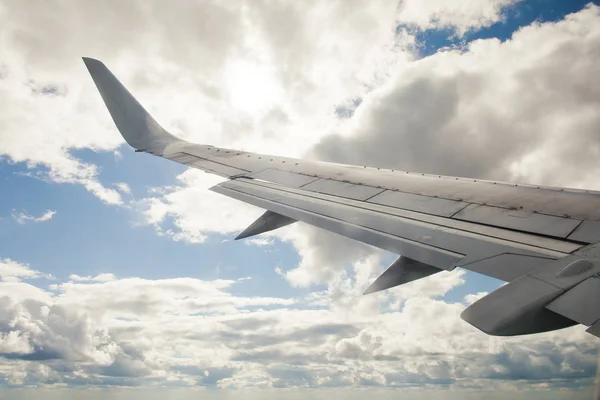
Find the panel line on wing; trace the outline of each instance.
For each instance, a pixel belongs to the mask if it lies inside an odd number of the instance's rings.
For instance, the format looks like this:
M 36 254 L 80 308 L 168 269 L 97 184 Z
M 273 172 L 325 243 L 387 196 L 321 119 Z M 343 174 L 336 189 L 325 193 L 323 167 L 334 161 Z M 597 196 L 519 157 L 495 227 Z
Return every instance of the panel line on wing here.
M 353 212 L 334 207 L 330 209 L 332 213 L 327 216 L 337 218 L 333 215 L 346 213 L 354 220 L 362 219 L 366 223 L 378 225 L 382 223 L 390 224 L 387 228 L 397 232 L 392 235 L 412 240 L 410 237 L 423 239 L 420 243 L 427 241 L 428 246 L 441 247 L 434 243 L 440 240 L 446 243 L 443 248 L 449 249 L 448 245 L 456 246 L 465 249 L 471 246 L 475 246 L 473 253 L 469 256 L 469 261 L 478 259 L 480 253 L 489 256 L 485 249 L 479 248 L 477 242 L 485 242 L 487 246 L 496 246 L 500 252 L 515 251 L 526 252 L 523 254 L 543 255 L 555 258 L 563 257 L 565 253 L 555 251 L 545 248 L 531 246 L 526 243 L 509 241 L 497 238 L 475 234 L 471 232 L 447 227 L 443 227 L 417 219 L 412 219 L 395 216 L 397 220 L 394 224 L 391 220 L 379 219 L 381 213 L 360 207 L 352 207 Z M 283 196 L 280 190 L 266 187 L 247 182 L 242 179 L 234 182 L 226 182 L 217 186 L 244 191 L 246 193 L 254 196 L 263 197 L 267 195 L 272 196 L 269 200 L 289 206 L 289 201 L 300 202 L 312 202 L 317 207 L 329 207 L 332 202 L 326 199 L 299 195 L 290 194 Z M 305 209 L 296 203 L 291 207 Z M 464 250 L 452 249 L 462 254 Z M 404 234 L 398 235 L 401 229 Z M 257 186 L 262 186 L 262 192 Z M 376 229 L 370 224 L 369 228 Z M 356 212 L 360 209 L 362 214 Z M 364 226 L 364 224 L 354 224 Z M 403 223 L 406 227 L 402 228 Z
M 249 174 L 251 171 L 240 167 L 225 163 L 217 161 L 213 158 L 209 159 L 201 157 L 185 152 L 181 151 L 176 153 L 171 154 L 162 157 L 187 165 L 192 164 L 199 161 L 204 162 L 208 162 L 217 164 L 233 169 L 244 171 Z M 192 158 L 194 160 L 184 161 L 180 161 L 178 158 L 180 154 L 187 156 Z
M 385 189 L 366 185 L 357 185 L 352 183 L 339 181 L 330 179 L 320 179 L 303 186 L 302 187 L 303 190 L 347 198 L 361 201 L 365 201 L 385 191 Z
M 458 219 L 483 224 L 507 228 L 519 231 L 525 231 L 540 235 L 563 238 L 567 238 L 569 235 L 582 221 L 578 219 L 574 219 L 542 214 L 524 210 L 512 210 L 499 207 L 475 204 L 471 204 L 452 217 L 454 219 Z
M 432 224 L 469 233 L 488 237 L 492 239 L 499 239 L 505 241 L 512 242 L 518 245 L 524 244 L 533 247 L 558 252 L 563 254 L 572 252 L 582 247 L 582 245 L 552 238 L 542 237 L 522 232 L 464 221 L 456 220 L 420 213 L 414 211 L 398 209 L 371 203 L 366 203 L 324 194 L 320 194 L 284 187 L 274 185 L 266 183 L 253 181 L 251 184 L 261 186 L 273 190 L 281 191 L 294 194 L 364 209 L 370 211 L 384 213 L 388 215 Z M 243 178 L 237 182 L 248 183 Z M 553 257 L 556 257 L 556 253 L 553 253 Z
M 355 224 L 315 212 L 283 204 L 272 200 L 259 197 L 231 188 L 218 185 L 210 188 L 210 190 L 267 209 L 297 220 L 307 222 L 318 227 L 323 227 L 318 223 L 307 221 L 311 216 L 337 224 L 337 226 L 327 226 L 325 229 L 363 242 L 392 252 L 401 253 L 413 259 L 445 269 L 452 269 L 454 263 L 466 255 L 460 253 L 389 234 L 385 232 Z M 447 261 L 441 263 L 427 258 L 419 257 L 423 254 L 412 254 L 415 252 L 409 248 L 404 248 L 398 247 L 399 242 L 417 248 L 424 249 L 435 253 L 439 256 L 445 256 Z M 348 226 L 359 230 L 363 232 L 371 233 L 377 235 L 381 240 L 375 241 L 366 236 L 356 237 L 347 231 Z

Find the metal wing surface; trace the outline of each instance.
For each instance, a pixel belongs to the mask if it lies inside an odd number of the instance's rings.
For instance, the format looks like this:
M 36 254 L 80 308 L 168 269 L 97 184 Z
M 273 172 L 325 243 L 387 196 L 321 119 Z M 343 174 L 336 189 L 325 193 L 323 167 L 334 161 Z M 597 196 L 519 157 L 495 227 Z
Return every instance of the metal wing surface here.
M 580 323 L 588 325 L 592 333 L 600 331 L 600 326 L 594 327 L 600 316 L 593 302 L 584 318 L 574 305 L 597 291 L 600 271 L 594 244 L 600 240 L 600 192 L 561 188 L 505 183 L 329 163 L 260 154 L 186 142 L 166 132 L 144 109 L 100 60 L 83 59 L 117 127 L 127 142 L 137 150 L 168 159 L 230 179 L 210 190 L 268 210 L 238 237 L 247 237 L 299 221 L 402 255 L 365 293 L 376 292 L 442 271 L 459 267 L 511 282 L 467 308 L 461 317 L 488 334 L 511 335 L 540 332 Z M 576 265 L 587 261 L 587 269 Z

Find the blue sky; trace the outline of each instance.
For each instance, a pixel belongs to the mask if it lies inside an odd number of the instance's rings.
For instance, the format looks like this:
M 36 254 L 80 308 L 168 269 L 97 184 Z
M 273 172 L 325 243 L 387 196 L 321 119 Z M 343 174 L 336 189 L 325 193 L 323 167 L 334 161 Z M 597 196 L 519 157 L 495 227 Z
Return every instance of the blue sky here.
M 417 43 L 419 44 L 419 53 L 423 56 L 432 55 L 440 49 L 449 46 L 458 46 L 467 44 L 472 40 L 494 38 L 504 41 L 511 38 L 512 34 L 520 28 L 535 23 L 545 23 L 558 21 L 568 14 L 579 11 L 589 3 L 598 4 L 598 2 L 580 1 L 542 0 L 521 1 L 517 6 L 508 6 L 504 13 L 504 19 L 486 27 L 468 32 L 463 37 L 456 37 L 453 28 L 439 29 L 416 30 Z
M 207 386 L 213 391 L 289 389 L 291 398 L 309 389 L 327 388 L 342 397 L 343 390 L 360 387 L 386 399 L 384 387 L 409 387 L 447 399 L 470 388 L 502 394 L 524 389 L 534 398 L 587 398 L 592 380 L 595 344 L 580 327 L 534 337 L 494 340 L 468 326 L 457 315 L 478 293 L 494 291 L 502 282 L 463 270 L 367 298 L 360 293 L 396 257 L 299 224 L 253 241 L 234 241 L 233 237 L 261 213 L 205 190 L 217 181 L 173 162 L 134 152 L 119 137 L 79 57 L 92 56 L 103 59 L 166 128 L 196 142 L 295 156 L 344 157 L 359 164 L 435 169 L 451 175 L 466 162 L 469 174 L 569 186 L 597 186 L 592 166 L 586 175 L 544 161 L 564 157 L 564 132 L 594 132 L 596 108 L 600 91 L 581 96 L 579 78 L 595 82 L 600 9 L 585 1 L 476 1 L 464 6 L 380 0 L 369 6 L 285 4 L 187 4 L 167 10 L 152 2 L 145 9 L 133 2 L 115 16 L 110 7 L 39 3 L 27 10 L 0 0 L 0 36 L 7 50 L 0 58 L 0 141 L 0 275 L 5 301 L 0 318 L 0 387 L 9 398 L 17 398 L 25 385 L 30 396 L 45 396 L 61 385 L 60 390 L 102 388 L 106 385 L 190 389 Z M 505 146 L 501 128 L 478 131 L 483 151 L 470 146 L 454 152 L 455 134 L 475 126 L 496 127 L 495 112 L 515 131 L 521 145 Z M 580 56 L 565 73 L 563 91 L 570 104 L 546 96 L 551 65 L 562 65 L 565 47 Z M 343 137 L 352 153 L 336 155 L 323 144 L 331 137 Z M 412 106 L 420 124 L 412 130 L 394 117 Z M 438 87 L 437 98 L 411 91 L 419 81 Z M 454 103 L 447 112 L 432 105 L 447 94 Z M 51 359 L 26 360 L 45 351 L 59 354 Z M 524 93 L 541 98 L 538 111 Z M 58 90 L 31 90 L 35 82 Z M 554 388 L 562 388 L 565 397 L 552 397 Z M 36 221 L 48 211 L 56 211 L 49 219 Z M 61 43 L 61 49 L 49 50 L 50 43 Z M 521 78 L 530 72 L 539 80 Z M 439 388 L 453 388 L 447 397 Z M 500 75 L 508 83 L 493 82 Z

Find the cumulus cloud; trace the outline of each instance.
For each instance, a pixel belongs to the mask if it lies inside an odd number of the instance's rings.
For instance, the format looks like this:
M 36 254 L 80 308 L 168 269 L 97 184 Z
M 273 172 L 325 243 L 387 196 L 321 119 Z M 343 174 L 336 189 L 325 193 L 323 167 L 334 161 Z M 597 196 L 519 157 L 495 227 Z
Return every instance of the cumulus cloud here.
M 117 182 L 119 183 L 115 183 L 114 185 L 121 193 L 129 195 L 131 194 L 131 189 L 129 185 L 127 183 L 123 182 Z
M 226 280 L 206 281 L 188 278 L 150 280 L 138 278 L 84 279 L 72 276 L 70 281 L 59 283 L 48 291 L 20 282 L 0 282 L 0 379 L 12 385 L 172 385 L 187 387 L 199 385 L 224 388 L 331 387 L 408 387 L 416 385 L 443 385 L 457 390 L 487 381 L 491 385 L 518 380 L 568 389 L 565 378 L 590 382 L 595 364 L 595 339 L 578 327 L 535 336 L 512 338 L 491 338 L 461 321 L 458 316 L 464 305 L 433 298 L 444 294 L 448 289 L 441 287 L 421 296 L 408 298 L 396 309 L 385 309 L 386 296 L 357 296 L 353 303 L 345 303 L 333 294 L 330 302 L 317 305 L 310 296 L 293 298 L 239 296 L 231 293 L 238 281 Z M 383 307 L 381 312 L 371 312 L 372 305 Z M 19 285 L 18 291 L 9 289 L 7 285 Z M 25 290 L 28 285 L 38 293 Z
M 18 282 L 24 279 L 30 279 L 42 277 L 46 277 L 49 275 L 45 275 L 38 271 L 31 269 L 28 265 L 19 263 L 8 258 L 6 259 L 0 259 L 0 280 L 4 282 Z
M 0 104 L 0 150 L 12 162 L 23 163 L 51 182 L 80 184 L 107 204 L 122 204 L 119 192 L 101 183 L 101 168 L 78 157 L 72 150 L 114 151 L 123 141 L 116 131 L 80 59 L 84 55 L 100 58 L 109 65 L 165 127 L 188 139 L 257 149 L 286 150 L 291 154 L 299 154 L 329 121 L 333 105 L 357 94 L 385 73 L 385 69 L 406 58 L 396 47 L 403 39 L 394 32 L 395 3 L 381 0 L 368 3 L 341 1 L 329 3 L 249 2 L 243 6 L 213 1 L 187 2 L 165 9 L 160 1 L 132 2 L 115 14 L 111 2 L 95 5 L 72 2 L 39 1 L 24 7 L 19 1 L 5 0 L 1 5 L 2 49 Z M 326 81 L 330 82 L 327 89 L 316 90 Z M 60 21 L 54 17 L 55 13 L 66 16 Z M 313 28 L 315 24 L 324 27 L 317 32 Z
M 208 188 L 223 181 L 223 179 L 194 169 L 189 169 L 177 177 L 177 183 L 171 186 L 155 189 L 156 196 L 145 198 L 136 203 L 143 214 L 147 223 L 153 225 L 159 235 L 165 235 L 177 241 L 185 241 L 191 243 L 202 243 L 210 232 L 228 234 L 241 231 L 264 212 L 257 208 L 219 195 L 208 190 Z
M 90 281 L 97 282 L 106 282 L 111 281 L 116 279 L 115 275 L 111 273 L 102 273 L 104 274 L 99 274 L 95 276 L 81 276 L 74 274 L 69 275 L 69 279 L 73 281 L 80 282 L 86 282 Z
M 335 134 L 324 138 L 313 150 L 317 156 L 328 160 L 439 174 L 503 180 L 525 180 L 543 184 L 597 187 L 598 166 L 595 159 L 598 144 L 595 138 L 600 117 L 596 111 L 600 105 L 600 87 L 594 79 L 600 46 L 599 34 L 600 7 L 591 6 L 556 23 L 536 24 L 522 28 L 509 40 L 501 42 L 496 39 L 478 40 L 470 43 L 465 50 L 444 51 L 414 62 L 398 71 L 396 76 L 365 98 L 352 119 Z M 575 161 L 565 164 L 566 158 Z
M 295 268 L 285 272 L 285 279 L 294 286 L 306 287 L 317 283 L 331 282 L 338 277 L 340 272 L 347 268 L 352 261 L 366 258 L 378 250 L 372 247 L 326 231 L 303 224 L 298 224 L 276 233 L 283 240 L 292 243 L 301 257 L 300 264 Z M 364 269 L 367 273 L 374 263 L 369 263 L 368 269 Z
M 38 169 L 35 176 L 51 182 L 80 184 L 107 204 L 117 204 L 121 202 L 118 192 L 103 186 L 97 179 L 99 171 L 97 166 L 82 161 L 70 153 L 69 149 L 90 148 L 97 150 L 108 150 L 121 142 L 110 135 L 103 135 L 104 131 L 89 113 L 79 111 L 81 107 L 86 108 L 85 101 L 79 98 L 79 87 L 74 87 L 80 82 L 77 78 L 70 82 L 69 71 L 65 71 L 64 75 L 49 77 L 34 67 L 25 68 L 11 44 L 3 45 L 4 52 L 3 65 L 6 72 L 1 77 L 2 84 L 0 88 L 0 120 L 2 124 L 0 131 L 0 143 L 1 153 L 14 163 L 23 162 L 30 168 L 43 167 Z M 6 13 L 1 13 L 0 17 L 4 34 L 10 25 L 6 20 Z M 31 82 L 42 81 L 41 88 L 31 87 Z M 62 84 L 67 85 L 72 90 L 60 89 Z
M 464 35 L 467 31 L 479 29 L 490 26 L 497 22 L 502 21 L 507 8 L 520 2 L 520 0 L 492 0 L 458 1 L 450 2 L 442 0 L 428 0 L 424 1 L 412 0 L 406 0 L 401 3 L 398 18 L 399 22 L 424 30 L 431 29 L 454 29 L 458 35 Z
M 23 225 L 29 222 L 43 222 L 51 220 L 56 213 L 56 210 L 48 210 L 38 217 L 33 216 L 24 212 L 17 213 L 14 209 L 11 214 L 11 215 L 16 222 Z
M 253 245 L 261 247 L 269 247 L 274 245 L 274 241 L 271 238 L 267 237 L 257 237 L 259 238 L 254 238 L 245 240 L 244 243 L 249 245 Z

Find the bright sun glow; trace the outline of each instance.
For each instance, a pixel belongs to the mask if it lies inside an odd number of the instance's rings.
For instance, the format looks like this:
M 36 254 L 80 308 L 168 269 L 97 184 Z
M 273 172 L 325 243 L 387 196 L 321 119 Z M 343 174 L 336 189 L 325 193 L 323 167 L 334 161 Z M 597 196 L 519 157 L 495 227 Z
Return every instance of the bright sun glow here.
M 272 69 L 267 66 L 244 60 L 239 60 L 229 64 L 225 72 L 225 83 L 232 105 L 239 110 L 256 117 L 260 117 L 270 110 L 280 99 L 282 91 L 275 78 Z

